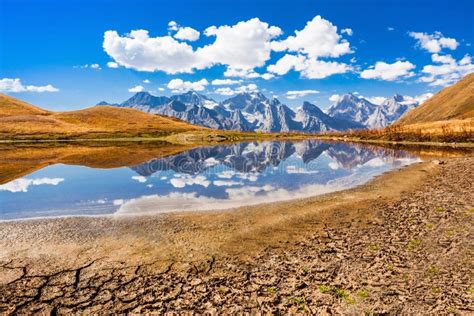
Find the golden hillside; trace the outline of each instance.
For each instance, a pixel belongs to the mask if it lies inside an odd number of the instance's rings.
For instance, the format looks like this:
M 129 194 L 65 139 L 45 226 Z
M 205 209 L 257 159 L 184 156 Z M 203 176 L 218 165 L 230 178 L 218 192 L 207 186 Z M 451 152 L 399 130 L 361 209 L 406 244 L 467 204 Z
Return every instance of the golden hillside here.
M 82 110 L 67 112 L 50 112 L 5 95 L 0 95 L 0 139 L 36 139 L 81 138 L 152 136 L 158 136 L 180 132 L 206 130 L 202 127 L 195 126 L 177 119 L 149 114 L 133 109 L 119 108 L 108 106 L 97 106 Z
M 2 117 L 20 115 L 37 115 L 48 114 L 49 112 L 43 109 L 34 106 L 20 100 L 0 93 L 0 118 Z
M 465 76 L 462 80 L 449 87 L 443 89 L 421 105 L 410 111 L 400 118 L 395 124 L 398 125 L 406 125 L 430 122 L 451 120 L 456 119 L 465 119 L 474 118 L 474 73 Z

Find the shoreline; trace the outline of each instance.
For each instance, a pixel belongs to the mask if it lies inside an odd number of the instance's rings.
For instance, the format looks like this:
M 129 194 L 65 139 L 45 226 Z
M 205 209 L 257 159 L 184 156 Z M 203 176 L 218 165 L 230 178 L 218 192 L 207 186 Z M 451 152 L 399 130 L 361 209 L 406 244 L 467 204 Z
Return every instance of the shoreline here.
M 267 134 L 263 133 L 258 135 L 239 135 L 234 139 L 205 140 L 204 138 L 200 137 L 195 138 L 195 134 L 183 133 L 158 137 L 100 138 L 83 138 L 61 139 L 20 139 L 16 140 L 4 139 L 0 139 L 0 144 L 26 144 L 75 143 L 112 143 L 116 142 L 120 143 L 129 142 L 135 143 L 144 142 L 163 142 L 175 145 L 190 145 L 201 146 L 226 143 L 234 143 L 250 141 L 275 141 L 316 139 L 316 140 L 360 143 L 382 145 L 423 146 L 430 147 L 434 146 L 439 147 L 464 148 L 474 148 L 474 142 L 443 142 L 421 141 L 397 141 L 374 139 L 363 139 L 355 137 L 345 136 L 327 136 L 320 134 L 297 134 L 293 135 L 281 134 Z M 222 136 L 235 137 L 232 133 L 228 134 L 222 132 Z M 209 135 L 220 137 L 219 133 L 215 135 L 211 134 Z M 184 142 L 180 137 L 185 136 Z M 190 136 L 190 138 L 185 137 Z

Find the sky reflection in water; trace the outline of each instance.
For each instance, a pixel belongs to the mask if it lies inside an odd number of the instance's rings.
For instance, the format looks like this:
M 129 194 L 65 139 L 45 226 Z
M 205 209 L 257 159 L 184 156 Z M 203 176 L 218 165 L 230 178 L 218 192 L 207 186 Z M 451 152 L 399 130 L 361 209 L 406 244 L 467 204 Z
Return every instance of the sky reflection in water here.
M 386 171 L 415 162 L 420 159 L 402 151 L 387 150 L 342 143 L 328 143 L 316 141 L 295 142 L 251 142 L 194 149 L 177 155 L 155 159 L 139 165 L 113 169 L 95 169 L 79 166 L 53 165 L 0 186 L 0 220 L 55 216 L 112 214 L 121 215 L 177 211 L 221 209 L 253 204 L 307 197 L 348 188 L 361 184 Z

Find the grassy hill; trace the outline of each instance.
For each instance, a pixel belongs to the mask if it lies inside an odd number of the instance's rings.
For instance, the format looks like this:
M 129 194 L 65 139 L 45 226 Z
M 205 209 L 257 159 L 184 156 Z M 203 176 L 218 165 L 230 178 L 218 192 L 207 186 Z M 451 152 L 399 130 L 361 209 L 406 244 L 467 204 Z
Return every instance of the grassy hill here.
M 48 139 L 81 138 L 156 137 L 184 132 L 203 131 L 207 129 L 189 124 L 178 119 L 149 114 L 134 109 L 118 108 L 107 106 L 97 106 L 82 110 L 67 112 L 53 112 L 47 111 L 6 95 L 0 94 L 0 139 Z
M 395 125 L 403 125 L 420 124 L 430 122 L 453 120 L 458 120 L 474 118 L 474 73 L 473 73 L 466 76 L 461 80 L 455 84 L 442 90 L 421 105 L 410 111 L 400 118 Z
M 11 116 L 26 115 L 46 115 L 50 113 L 50 112 L 34 106 L 22 101 L 8 96 L 0 93 L 0 118 L 5 117 Z

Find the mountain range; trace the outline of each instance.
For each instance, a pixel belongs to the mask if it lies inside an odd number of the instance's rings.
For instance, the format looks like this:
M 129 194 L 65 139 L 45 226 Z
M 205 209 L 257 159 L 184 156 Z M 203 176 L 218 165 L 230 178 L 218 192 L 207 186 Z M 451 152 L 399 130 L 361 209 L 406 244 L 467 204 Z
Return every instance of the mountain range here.
M 119 107 L 131 108 L 153 114 L 175 117 L 193 124 L 223 130 L 278 132 L 286 132 L 290 131 L 307 132 L 338 131 L 351 129 L 382 128 L 392 123 L 408 111 L 417 106 L 418 102 L 397 94 L 380 104 L 375 104 L 362 97 L 352 94 L 343 95 L 326 113 L 314 104 L 306 101 L 295 111 L 275 98 L 270 99 L 260 92 L 243 92 L 221 102 L 194 91 L 187 92 L 169 97 L 163 96 L 154 96 L 147 92 L 139 92 L 127 100 L 119 104 L 113 104 L 102 101 L 97 105 L 109 105 Z

